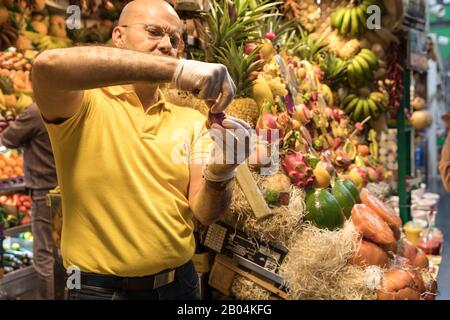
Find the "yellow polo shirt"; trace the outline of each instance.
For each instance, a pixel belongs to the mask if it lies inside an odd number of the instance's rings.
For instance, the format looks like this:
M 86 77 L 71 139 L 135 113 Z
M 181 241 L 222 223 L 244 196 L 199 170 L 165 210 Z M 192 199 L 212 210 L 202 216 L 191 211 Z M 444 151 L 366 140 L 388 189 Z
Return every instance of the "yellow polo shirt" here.
M 175 106 L 165 101 L 163 95 L 159 91 L 159 101 L 145 112 L 136 94 L 125 90 L 120 86 L 85 91 L 82 107 L 74 116 L 59 125 L 46 123 L 52 144 L 63 202 L 63 220 L 61 250 L 65 267 L 76 266 L 85 272 L 133 277 L 149 275 L 184 264 L 191 259 L 195 249 L 193 215 L 188 203 L 189 162 L 196 161 L 201 163 L 209 155 L 211 143 L 205 124 L 205 117 L 193 109 Z

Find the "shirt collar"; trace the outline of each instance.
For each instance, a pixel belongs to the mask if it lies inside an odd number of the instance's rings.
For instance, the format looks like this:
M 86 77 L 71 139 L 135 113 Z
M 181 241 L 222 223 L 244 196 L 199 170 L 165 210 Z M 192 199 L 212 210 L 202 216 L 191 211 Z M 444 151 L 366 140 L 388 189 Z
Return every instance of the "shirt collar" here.
M 111 94 L 115 96 L 119 96 L 123 94 L 134 94 L 134 91 L 130 90 L 126 90 L 126 89 L 119 85 L 115 86 L 113 86 L 102 88 L 107 91 Z M 167 110 L 170 110 L 170 103 L 167 102 L 165 97 L 162 91 L 158 88 L 158 101 L 147 109 L 149 110 L 155 107 L 161 107 Z

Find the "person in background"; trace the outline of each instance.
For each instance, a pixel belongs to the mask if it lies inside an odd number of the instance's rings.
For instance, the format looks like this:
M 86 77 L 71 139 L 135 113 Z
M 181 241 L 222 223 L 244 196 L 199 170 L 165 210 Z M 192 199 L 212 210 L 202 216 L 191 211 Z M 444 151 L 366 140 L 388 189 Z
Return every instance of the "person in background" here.
M 441 153 L 441 158 L 439 166 L 440 173 L 443 185 L 445 190 L 449 193 L 450 193 L 450 113 L 448 113 L 441 117 L 445 124 L 448 131 L 448 135 L 445 143 Z
M 23 148 L 24 152 L 25 182 L 30 194 L 32 201 L 32 221 L 33 243 L 33 255 L 34 267 L 38 275 L 38 284 L 37 299 L 54 299 L 53 268 L 54 261 L 53 256 L 52 223 L 50 208 L 46 204 L 46 195 L 48 191 L 56 187 L 57 181 L 55 165 L 50 140 L 39 110 L 36 104 L 32 104 L 19 115 L 0 136 L 0 143 L 4 146 L 12 149 Z

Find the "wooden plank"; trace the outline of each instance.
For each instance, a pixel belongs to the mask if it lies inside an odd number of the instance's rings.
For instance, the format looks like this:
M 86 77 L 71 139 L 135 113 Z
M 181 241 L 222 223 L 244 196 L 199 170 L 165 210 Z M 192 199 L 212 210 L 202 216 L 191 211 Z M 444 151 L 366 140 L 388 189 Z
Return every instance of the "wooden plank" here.
M 265 200 L 250 171 L 246 163 L 242 163 L 237 169 L 237 173 L 236 177 L 239 184 L 254 213 L 257 218 L 262 218 L 272 214 L 270 209 Z
M 287 293 L 281 290 L 276 287 L 271 283 L 260 278 L 250 273 L 239 268 L 239 266 L 231 259 L 225 256 L 221 255 L 216 255 L 216 261 L 225 266 L 236 273 L 254 282 L 258 285 L 283 299 L 287 300 L 288 298 Z
M 219 260 L 215 259 L 209 278 L 208 284 L 212 287 L 224 294 L 224 295 L 229 296 L 231 295 L 231 287 L 236 273 L 232 270 L 226 266 Z

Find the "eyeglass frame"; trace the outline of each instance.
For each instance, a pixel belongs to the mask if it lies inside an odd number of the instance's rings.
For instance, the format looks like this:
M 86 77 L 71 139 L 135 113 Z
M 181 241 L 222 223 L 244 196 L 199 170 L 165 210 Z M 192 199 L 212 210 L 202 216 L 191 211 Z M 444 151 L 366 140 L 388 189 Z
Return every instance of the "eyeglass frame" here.
M 178 36 L 177 34 L 177 39 L 175 39 L 177 43 L 176 44 L 172 43 L 173 35 L 172 36 L 166 32 L 162 30 L 161 31 L 163 32 L 163 36 L 158 39 L 159 40 L 152 39 L 152 41 L 159 41 L 159 42 L 167 36 L 168 36 L 173 49 L 177 50 L 182 40 L 181 36 Z M 132 24 L 119 25 L 119 27 L 125 27 L 123 28 L 131 27 L 137 25 L 142 25 L 145 27 L 145 31 L 149 34 L 148 27 L 156 27 L 162 29 L 161 27 L 148 23 L 134 23 Z

